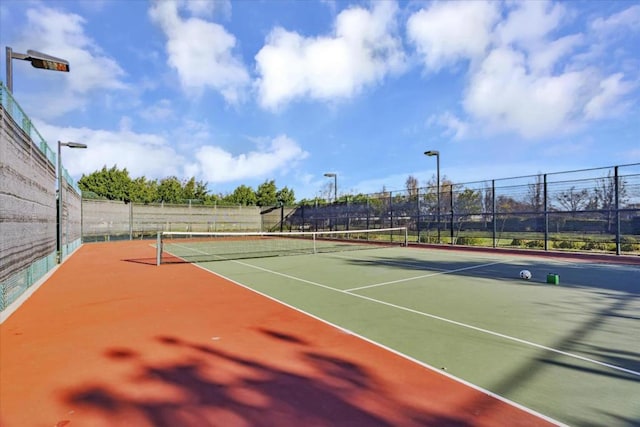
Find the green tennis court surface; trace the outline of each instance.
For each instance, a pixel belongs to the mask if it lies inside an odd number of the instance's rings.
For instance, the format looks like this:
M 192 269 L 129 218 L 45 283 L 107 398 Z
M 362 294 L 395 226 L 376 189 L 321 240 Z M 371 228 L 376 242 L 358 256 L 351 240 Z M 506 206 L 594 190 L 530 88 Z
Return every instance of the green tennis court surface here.
M 383 249 L 261 258 L 223 260 L 220 255 L 213 261 L 200 263 L 202 267 L 259 292 L 418 361 L 436 368 L 569 425 L 639 425 L 640 415 L 640 266 L 599 264 L 500 254 L 482 254 L 394 247 Z M 202 249 L 181 245 L 170 250 L 174 255 L 187 257 Z M 531 270 L 533 277 L 529 282 L 518 278 L 521 269 Z M 558 274 L 560 285 L 546 284 L 548 273 Z

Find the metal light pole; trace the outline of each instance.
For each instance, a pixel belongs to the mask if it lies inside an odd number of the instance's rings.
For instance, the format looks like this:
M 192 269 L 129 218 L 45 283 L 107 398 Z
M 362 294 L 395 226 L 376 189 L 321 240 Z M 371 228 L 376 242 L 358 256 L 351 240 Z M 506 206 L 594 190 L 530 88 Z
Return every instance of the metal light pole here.
M 333 177 L 334 179 L 334 202 L 338 203 L 337 202 L 337 174 L 335 173 L 325 173 L 324 176 L 327 177 Z
M 33 50 L 28 50 L 26 54 L 13 52 L 11 47 L 6 46 L 6 85 L 9 92 L 13 93 L 13 76 L 12 59 L 17 59 L 29 61 L 34 68 L 38 68 L 64 72 L 69 72 L 70 70 L 68 61 Z
M 437 166 L 437 225 L 437 233 L 438 243 L 440 243 L 440 235 L 441 231 L 440 222 L 440 163 L 439 159 L 440 153 L 436 150 L 430 150 L 423 153 L 429 157 L 436 156 Z
M 62 228 L 63 212 L 63 183 L 61 153 L 61 147 L 64 146 L 71 148 L 77 148 L 86 149 L 87 145 L 86 144 L 71 142 L 64 142 L 58 141 L 58 148 L 57 152 L 58 158 L 58 167 L 57 165 L 58 173 L 58 231 L 57 241 L 58 251 L 58 263 L 61 263 L 63 259 L 63 252 L 62 247 L 63 245 L 62 238 L 63 226 Z

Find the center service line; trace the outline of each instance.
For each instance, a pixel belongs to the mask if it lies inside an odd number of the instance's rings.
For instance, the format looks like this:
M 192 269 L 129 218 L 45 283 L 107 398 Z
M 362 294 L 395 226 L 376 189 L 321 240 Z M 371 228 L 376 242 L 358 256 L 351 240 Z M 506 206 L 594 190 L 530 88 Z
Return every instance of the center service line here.
M 500 333 L 442 317 L 376 299 L 361 295 L 348 291 L 335 288 L 319 283 L 275 271 L 236 260 L 230 260 L 233 262 L 251 268 L 297 281 L 341 293 L 373 302 L 404 311 L 438 320 L 458 326 L 466 328 L 490 335 L 554 353 L 612 369 L 618 371 L 624 372 L 628 374 L 640 377 L 640 372 L 629 369 L 564 351 Z

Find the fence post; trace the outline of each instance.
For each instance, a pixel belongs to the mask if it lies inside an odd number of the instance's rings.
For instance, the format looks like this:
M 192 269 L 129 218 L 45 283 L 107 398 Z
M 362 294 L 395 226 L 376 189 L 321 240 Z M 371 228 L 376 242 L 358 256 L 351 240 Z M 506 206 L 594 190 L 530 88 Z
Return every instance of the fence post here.
M 129 240 L 133 240 L 133 203 L 131 200 L 129 203 Z
M 616 255 L 621 255 L 621 235 L 620 237 L 621 231 L 620 215 L 619 202 L 619 173 L 618 166 L 614 166 L 615 192 L 615 196 L 616 234 L 615 238 L 616 240 Z
M 416 204 L 417 209 L 416 212 L 416 221 L 417 239 L 417 243 L 420 243 L 420 222 L 421 218 L 420 205 L 420 189 L 418 186 L 416 193 L 416 199 L 417 197 Z
M 284 224 L 284 204 L 282 203 L 280 207 L 280 232 L 283 232 Z
M 495 178 L 492 181 L 492 227 L 493 247 L 496 248 L 497 246 L 497 226 L 496 203 Z
M 453 183 L 451 183 L 450 188 L 450 208 L 451 212 L 450 225 L 450 244 L 454 246 L 454 210 L 453 189 Z
M 162 232 L 161 234 L 160 230 L 157 234 L 156 249 L 156 264 L 157 266 L 161 265 L 163 248 L 162 247 L 163 244 L 161 236 Z
M 544 213 L 544 250 L 547 251 L 549 250 L 548 244 L 549 236 L 549 222 L 548 199 L 548 187 L 547 174 L 543 174 L 543 201 L 544 207 L 543 205 Z
M 370 209 L 369 196 L 367 196 L 366 201 L 367 205 L 366 224 L 366 229 L 370 229 Z
M 389 207 L 390 223 L 389 227 L 393 228 L 393 214 L 392 191 L 390 191 L 389 194 Z

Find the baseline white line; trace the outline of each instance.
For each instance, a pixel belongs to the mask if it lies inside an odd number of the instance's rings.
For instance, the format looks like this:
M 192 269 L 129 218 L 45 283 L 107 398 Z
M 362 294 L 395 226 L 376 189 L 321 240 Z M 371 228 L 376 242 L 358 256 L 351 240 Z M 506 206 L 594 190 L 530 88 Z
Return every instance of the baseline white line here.
M 484 264 L 461 268 L 453 270 L 445 270 L 440 272 L 417 276 L 409 278 L 401 279 L 369 285 L 353 288 L 347 289 L 344 291 L 348 292 L 382 286 L 386 285 L 399 283 L 430 277 L 452 273 L 479 268 L 502 263 L 510 262 L 512 260 L 506 260 Z
M 423 312 L 406 307 L 339 289 L 315 282 L 293 276 L 275 271 L 236 260 L 232 260 L 232 262 L 272 274 L 323 288 L 366 300 L 415 314 L 434 319 L 487 334 L 533 347 L 587 362 L 640 377 L 640 372 L 629 369 L 564 351 L 508 335 L 478 327 L 461 322 L 428 313 Z
M 560 427 L 568 427 L 568 425 L 516 402 L 467 381 L 412 357 L 392 348 L 368 338 L 360 334 L 347 329 L 299 308 L 289 304 L 276 298 L 214 271 L 210 270 L 199 264 L 193 264 L 194 266 L 243 288 L 300 313 L 341 331 L 346 334 L 351 335 L 380 348 L 419 365 L 433 372 L 444 376 L 452 380 L 502 402 Z M 260 269 L 262 268 L 234 260 L 228 260 L 230 261 L 251 267 Z M 317 284 L 319 286 L 338 291 L 340 290 L 323 285 Z M 295 278 L 294 279 L 305 282 L 303 279 Z M 357 296 L 356 294 L 351 294 L 347 293 L 348 295 Z M 313 282 L 306 281 L 307 283 L 314 284 Z
M 341 293 L 366 300 L 383 305 L 434 319 L 494 336 L 547 351 L 615 370 L 623 372 L 640 377 L 640 372 L 575 354 L 567 352 L 543 345 L 497 332 L 442 317 L 432 314 L 423 312 L 395 304 L 361 295 L 345 290 L 335 288 L 322 284 L 268 269 L 236 260 L 228 260 L 230 261 L 251 268 L 275 275 Z M 194 251 L 204 253 L 195 249 L 187 248 Z

